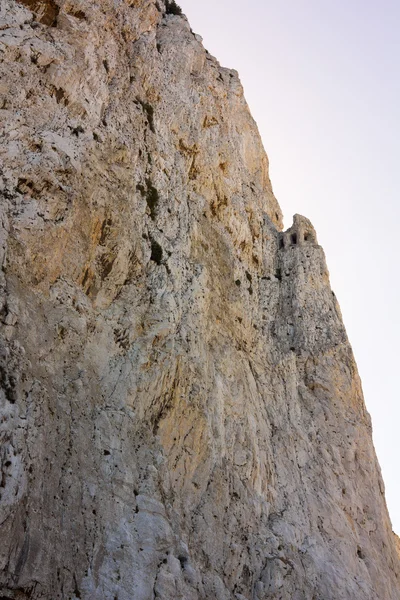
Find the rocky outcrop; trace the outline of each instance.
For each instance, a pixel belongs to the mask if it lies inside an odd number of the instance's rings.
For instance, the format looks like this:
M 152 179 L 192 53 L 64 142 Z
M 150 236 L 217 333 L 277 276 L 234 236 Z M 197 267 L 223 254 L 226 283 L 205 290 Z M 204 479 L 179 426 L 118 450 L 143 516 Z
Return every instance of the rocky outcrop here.
M 308 220 L 296 214 L 292 228 L 281 233 L 281 213 L 270 184 L 267 159 L 236 72 L 221 67 L 205 50 L 174 2 L 139 0 L 0 0 L 1 259 L 0 454 L 0 597 L 4 599 L 169 600 L 272 600 L 399 600 L 399 562 L 357 370 L 315 231 Z

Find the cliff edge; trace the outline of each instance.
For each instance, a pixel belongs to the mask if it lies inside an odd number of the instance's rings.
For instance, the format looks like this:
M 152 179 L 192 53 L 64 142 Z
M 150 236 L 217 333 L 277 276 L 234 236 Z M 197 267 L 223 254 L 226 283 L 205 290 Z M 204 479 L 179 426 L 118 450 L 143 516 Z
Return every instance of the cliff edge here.
M 205 49 L 174 2 L 158 0 L 0 0 L 0 317 L 0 600 L 178 600 L 400 600 L 398 541 L 392 533 L 358 373 L 316 233 L 308 219 L 295 214 L 292 228 L 283 233 L 281 213 L 269 181 L 268 161 L 236 72 L 222 67 Z

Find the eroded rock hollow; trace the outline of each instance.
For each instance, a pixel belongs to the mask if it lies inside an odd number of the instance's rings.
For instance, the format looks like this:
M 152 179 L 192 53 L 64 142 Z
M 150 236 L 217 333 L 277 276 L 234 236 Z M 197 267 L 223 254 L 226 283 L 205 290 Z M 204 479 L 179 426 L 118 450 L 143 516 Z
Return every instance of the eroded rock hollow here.
M 323 251 L 310 222 L 297 214 L 290 230 L 282 232 L 281 212 L 270 186 L 267 158 L 236 72 L 221 67 L 202 45 L 175 3 L 159 0 L 0 0 L 0 212 L 1 311 L 0 394 L 0 599 L 165 600 L 400 600 L 399 562 L 357 370 L 329 278 Z

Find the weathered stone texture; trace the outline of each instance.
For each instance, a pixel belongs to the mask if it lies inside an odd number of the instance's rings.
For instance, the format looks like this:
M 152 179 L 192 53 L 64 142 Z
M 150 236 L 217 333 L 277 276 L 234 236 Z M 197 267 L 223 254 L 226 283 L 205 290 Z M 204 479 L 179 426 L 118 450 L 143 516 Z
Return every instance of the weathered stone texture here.
M 309 220 L 296 215 L 291 230 L 281 233 L 281 213 L 269 182 L 267 158 L 236 72 L 221 67 L 205 50 L 185 19 L 160 0 L 0 0 L 0 180 L 1 342 L 0 365 L 0 597 L 8 599 L 163 600 L 400 600 L 399 560 L 385 504 L 383 483 L 372 446 L 370 421 L 364 405 L 359 377 L 329 278 L 324 255 Z

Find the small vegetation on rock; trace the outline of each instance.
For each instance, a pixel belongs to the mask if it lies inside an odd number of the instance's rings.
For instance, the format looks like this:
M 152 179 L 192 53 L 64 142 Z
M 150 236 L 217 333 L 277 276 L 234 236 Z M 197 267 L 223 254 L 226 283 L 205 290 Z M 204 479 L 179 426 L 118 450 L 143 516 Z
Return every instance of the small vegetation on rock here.
M 181 15 L 182 15 L 182 10 L 178 4 L 174 1 L 176 0 L 166 0 L 165 4 L 166 8 L 166 14 Z
M 157 213 L 157 207 L 159 200 L 159 194 L 157 189 L 153 185 L 150 179 L 146 178 L 146 188 L 141 184 L 137 184 L 137 188 L 141 195 L 146 198 L 146 201 L 150 211 L 150 216 L 152 220 L 155 220 Z

